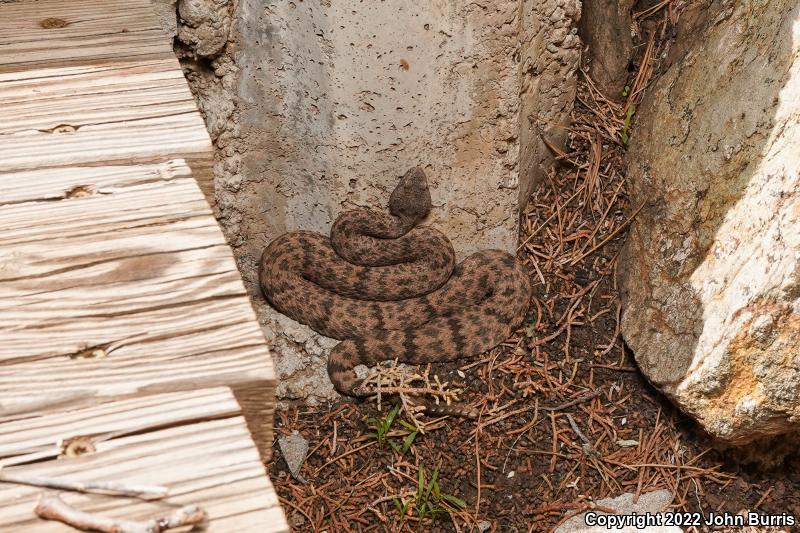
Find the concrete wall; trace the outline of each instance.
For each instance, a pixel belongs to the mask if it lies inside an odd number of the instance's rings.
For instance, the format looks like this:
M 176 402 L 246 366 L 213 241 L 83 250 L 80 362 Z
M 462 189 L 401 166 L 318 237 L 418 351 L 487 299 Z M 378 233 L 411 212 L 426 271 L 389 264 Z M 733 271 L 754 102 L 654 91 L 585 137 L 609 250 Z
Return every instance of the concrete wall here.
M 273 348 L 282 382 L 279 394 L 303 398 L 310 392 L 319 399 L 333 395 L 324 367 L 330 341 L 275 313 L 259 298 L 255 278 L 258 256 L 268 243 L 283 232 L 301 228 L 327 233 L 338 213 L 355 206 L 384 206 L 398 178 L 412 165 L 422 164 L 428 175 L 435 207 L 427 222 L 451 237 L 459 259 L 481 248 L 516 249 L 520 208 L 550 158 L 541 136 L 557 142 L 567 134 L 564 128 L 574 99 L 575 77 L 580 51 L 576 27 L 580 11 L 578 0 L 489 0 L 481 3 L 456 0 L 411 1 L 179 0 L 178 11 L 192 14 L 192 20 L 180 20 L 178 34 L 185 50 L 184 64 L 217 145 L 216 188 L 218 215 L 240 263 Z M 219 30 L 229 15 L 234 19 L 227 46 L 218 52 Z M 227 92 L 234 109 L 219 99 Z
M 519 161 L 519 205 L 522 210 L 535 186 L 553 162 L 552 155 L 544 140 L 563 148 L 566 142 L 576 91 L 577 71 L 580 65 L 582 44 L 578 35 L 577 25 L 581 16 L 581 0 L 520 0 L 519 44 L 521 57 L 519 72 L 519 88 L 520 112 L 518 119 L 520 152 Z
M 355 205 L 384 206 L 397 179 L 409 167 L 420 163 L 428 172 L 435 206 L 430 223 L 447 233 L 461 256 L 485 247 L 513 250 L 517 238 L 519 163 L 517 47 L 518 0 L 491 1 L 484 9 L 475 4 L 442 1 L 423 3 L 400 0 L 380 2 L 269 2 L 242 0 L 240 18 L 243 43 L 239 63 L 243 71 L 238 93 L 242 103 L 241 129 L 249 144 L 243 170 L 251 180 L 250 208 L 260 210 L 273 235 L 300 227 L 326 233 L 337 214 Z M 257 249 L 262 248 L 267 239 L 250 242 Z

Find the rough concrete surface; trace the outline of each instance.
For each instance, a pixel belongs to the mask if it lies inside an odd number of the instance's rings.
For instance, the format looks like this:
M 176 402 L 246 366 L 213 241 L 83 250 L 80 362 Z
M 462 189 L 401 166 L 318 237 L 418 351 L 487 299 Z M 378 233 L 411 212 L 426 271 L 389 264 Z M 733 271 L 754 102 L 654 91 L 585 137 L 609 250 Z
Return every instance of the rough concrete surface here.
M 800 430 L 800 184 L 798 148 L 800 141 L 800 21 L 798 2 L 782 0 L 769 2 L 721 2 L 702 33 L 653 88 L 637 115 L 629 163 L 630 190 L 634 205 L 645 204 L 633 226 L 620 262 L 623 297 L 622 333 L 647 377 L 717 438 L 739 445 L 759 437 Z
M 178 0 L 177 50 L 217 148 L 215 172 L 215 210 L 235 253 L 274 353 L 280 381 L 278 396 L 297 399 L 308 395 L 310 404 L 336 396 L 323 368 L 332 342 L 274 312 L 261 298 L 256 283 L 257 260 L 264 247 L 281 233 L 301 228 L 327 234 L 337 214 L 354 206 L 384 206 L 399 177 L 413 164 L 425 166 L 435 206 L 427 222 L 448 234 L 460 259 L 481 248 L 515 249 L 521 204 L 550 157 L 540 137 L 545 131 L 556 142 L 563 137 L 574 95 L 580 45 L 576 27 L 580 13 L 579 0 L 493 0 L 482 3 L 438 0 L 424 3 L 396 0 L 377 2 L 343 1 Z
M 581 0 L 521 0 L 520 33 L 520 102 L 519 131 L 520 156 L 519 203 L 524 206 L 540 179 L 553 163 L 552 154 L 545 141 L 564 148 L 567 138 L 570 114 L 575 100 L 577 84 L 577 71 L 581 61 L 581 45 L 577 26 L 581 17 Z
M 178 28 L 178 38 L 184 43 L 192 48 L 199 57 L 213 57 L 219 54 L 227 44 L 231 22 L 231 15 L 229 7 L 230 0 L 178 0 L 177 5 L 180 24 Z

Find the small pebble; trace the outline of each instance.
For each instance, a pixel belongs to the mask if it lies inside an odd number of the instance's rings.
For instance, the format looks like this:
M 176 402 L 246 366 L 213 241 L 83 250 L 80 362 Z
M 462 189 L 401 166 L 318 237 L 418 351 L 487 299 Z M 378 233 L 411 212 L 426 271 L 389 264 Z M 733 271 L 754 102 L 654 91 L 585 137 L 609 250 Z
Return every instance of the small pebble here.
M 279 447 L 290 472 L 292 476 L 299 481 L 304 482 L 300 474 L 300 470 L 305 461 L 309 446 L 308 441 L 304 438 L 295 430 L 291 435 L 285 436 L 281 436 L 278 440 Z

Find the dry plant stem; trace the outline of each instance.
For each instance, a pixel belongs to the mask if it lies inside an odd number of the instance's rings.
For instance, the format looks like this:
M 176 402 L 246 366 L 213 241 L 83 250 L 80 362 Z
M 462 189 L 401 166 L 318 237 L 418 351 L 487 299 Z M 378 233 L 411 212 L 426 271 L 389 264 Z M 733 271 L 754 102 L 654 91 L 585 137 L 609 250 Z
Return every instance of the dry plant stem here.
M 440 396 L 444 399 L 448 396 L 442 392 L 428 387 L 399 387 L 383 386 L 383 387 L 372 389 L 366 387 L 356 390 L 360 393 L 369 394 L 377 396 L 379 394 L 400 394 L 423 395 Z
M 573 406 L 584 402 L 594 398 L 602 394 L 602 390 L 598 390 L 586 395 L 571 401 L 562 404 L 554 407 L 539 407 L 540 410 L 547 411 L 559 411 Z
M 642 20 L 653 15 L 673 1 L 674 0 L 663 0 L 655 5 L 649 8 L 639 12 L 634 12 L 634 18 Z
M 125 484 L 113 482 L 78 481 L 59 478 L 15 475 L 0 472 L 0 482 L 19 484 L 85 493 L 92 493 L 119 496 L 132 497 L 148 500 L 160 499 L 168 495 L 169 489 L 162 486 L 141 485 Z
M 481 473 L 480 450 L 480 437 L 481 427 L 480 420 L 483 414 L 483 408 L 478 416 L 478 422 L 475 433 L 475 446 L 476 472 L 476 496 L 474 517 L 476 522 L 480 516 L 481 492 Z
M 590 441 L 577 425 L 574 419 L 571 414 L 567 414 L 566 416 L 571 427 L 576 434 L 584 444 L 583 444 L 582 448 L 585 454 L 589 456 L 595 456 L 599 457 L 601 454 L 595 450 Z
M 143 522 L 112 518 L 84 512 L 76 509 L 67 504 L 57 495 L 45 493 L 40 496 L 35 509 L 36 516 L 49 520 L 56 520 L 84 531 L 98 531 L 104 533 L 159 533 L 181 527 L 200 525 L 208 520 L 207 512 L 195 505 L 185 506 L 177 510 L 170 516 Z
M 412 490 L 408 490 L 398 494 L 394 494 L 382 497 L 375 500 L 369 504 L 370 509 L 375 507 L 382 502 L 391 501 L 395 499 L 402 501 L 407 497 L 412 496 L 416 494 L 416 492 Z
M 436 406 L 442 401 L 449 405 L 458 400 L 459 389 L 448 389 L 448 382 L 442 383 L 436 375 L 432 380 L 430 374 L 430 365 L 421 373 L 411 373 L 403 367 L 397 366 L 397 360 L 387 366 L 378 364 L 371 374 L 361 384 L 356 390 L 356 394 L 373 396 L 376 400 L 378 409 L 381 410 L 382 398 L 383 394 L 395 394 L 399 397 L 403 410 L 415 426 L 424 430 L 424 423 L 416 417 L 425 409 L 425 398 L 432 398 Z

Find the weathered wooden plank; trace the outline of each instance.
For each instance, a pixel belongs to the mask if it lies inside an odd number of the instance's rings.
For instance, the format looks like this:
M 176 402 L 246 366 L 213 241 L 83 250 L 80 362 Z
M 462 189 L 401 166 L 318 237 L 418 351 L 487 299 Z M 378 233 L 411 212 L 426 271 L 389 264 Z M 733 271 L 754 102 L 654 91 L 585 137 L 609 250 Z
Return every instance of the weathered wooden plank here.
M 208 201 L 213 204 L 213 159 L 210 140 L 180 67 L 149 3 L 138 0 L 97 1 L 93 0 L 33 0 L 29 2 L 0 3 L 0 98 L 4 106 L 0 126 L 0 173 L 15 171 L 79 165 L 150 163 L 172 158 L 185 158 Z M 64 20 L 67 26 L 45 29 L 40 25 L 46 19 Z
M 162 58 L 174 60 L 174 56 L 149 3 L 138 0 L 18 0 L 9 2 L 0 2 L 0 72 L 6 72 L 72 64 L 81 64 L 136 61 L 144 59 Z
M 129 64 L 123 67 L 74 67 L 22 73 L 0 74 L 0 100 L 5 104 L 0 126 L 0 174 L 16 171 L 82 165 L 151 163 L 179 157 L 189 158 L 189 163 L 207 195 L 211 193 L 209 172 L 212 164 L 211 143 L 190 91 L 173 57 L 167 61 Z
M 161 60 L 135 63 L 121 67 L 112 65 L 99 67 L 64 67 L 0 75 L 0 93 L 4 106 L 0 135 L 22 135 L 31 132 L 50 130 L 60 125 L 72 125 L 77 128 L 118 121 L 123 117 L 128 121 L 182 114 L 198 115 L 193 98 L 186 88 L 185 80 L 180 70 L 176 70 L 174 60 Z M 137 104 L 124 108 L 128 98 L 133 103 Z
M 82 195 L 106 194 L 117 189 L 144 185 L 154 182 L 164 182 L 176 179 L 185 179 L 191 177 L 190 170 L 183 160 L 171 160 L 157 164 L 81 167 L 68 167 L 60 169 L 56 172 L 48 170 L 21 171 L 0 175 L 0 207 L 23 202 L 42 202 L 65 199 L 71 196 L 78 197 Z
M 8 463 L 40 453 L 38 460 L 30 464 L 6 467 L 4 472 L 20 475 L 56 477 L 84 480 L 163 485 L 170 489 L 170 496 L 162 501 L 150 502 L 105 496 L 61 493 L 64 500 L 82 510 L 120 518 L 143 520 L 168 514 L 175 506 L 193 504 L 201 505 L 210 515 L 209 532 L 255 531 L 276 532 L 288 530 L 277 500 L 246 427 L 239 407 L 228 389 L 219 388 L 141 397 L 72 410 L 53 411 L 0 426 L 0 456 Z M 0 483 L 0 531 L 48 532 L 65 530 L 62 524 L 39 520 L 32 512 L 41 488 Z M 57 441 L 76 436 L 88 436 L 95 440 L 96 451 L 76 458 L 58 457 Z
M 159 394 L 109 402 L 72 410 L 64 409 L 38 412 L 20 419 L 8 421 L 0 425 L 0 466 L 11 464 L 28 455 L 49 452 L 52 459 L 60 455 L 59 441 L 78 436 L 90 436 L 99 443 L 131 434 L 151 431 L 155 428 L 172 427 L 203 421 L 234 417 L 240 415 L 240 406 L 231 400 L 229 388 L 221 387 L 191 391 Z
M 162 515 L 167 506 L 197 502 L 212 514 L 212 531 L 285 531 L 285 521 L 260 460 L 270 458 L 275 378 L 266 346 L 231 253 L 206 201 L 213 202 L 211 142 L 177 61 L 148 0 L 0 0 L 0 261 L 0 469 L 42 475 L 169 485 L 174 490 L 168 502 L 158 503 L 73 494 L 64 498 L 83 510 L 136 520 Z M 33 518 L 34 488 L 0 484 L 0 531 L 63 531 L 63 526 Z M 79 458 L 57 458 L 56 441 L 78 435 L 93 436 L 98 451 Z
M 230 384 L 254 419 L 270 420 L 274 374 L 265 344 L 233 258 L 217 224 L 185 165 L 176 161 L 142 167 L 79 167 L 5 174 L 0 180 L 4 201 L 0 206 L 0 420 L 60 405 L 78 404 L 98 399 Z M 258 440 L 268 453 L 269 428 L 259 428 Z M 19 183 L 32 183 L 31 188 L 20 188 Z

